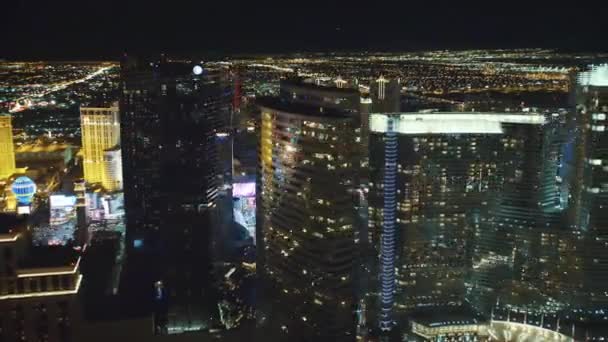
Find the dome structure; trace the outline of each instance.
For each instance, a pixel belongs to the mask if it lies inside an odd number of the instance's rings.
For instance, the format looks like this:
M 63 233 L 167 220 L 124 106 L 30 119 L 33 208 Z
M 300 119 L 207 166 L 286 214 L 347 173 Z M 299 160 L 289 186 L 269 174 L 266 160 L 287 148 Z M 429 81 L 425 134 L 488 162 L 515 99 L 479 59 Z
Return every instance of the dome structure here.
M 36 183 L 29 178 L 25 176 L 20 177 L 16 178 L 11 187 L 11 189 L 17 199 L 18 205 L 27 205 L 31 204 L 33 196 L 35 195 L 37 188 Z

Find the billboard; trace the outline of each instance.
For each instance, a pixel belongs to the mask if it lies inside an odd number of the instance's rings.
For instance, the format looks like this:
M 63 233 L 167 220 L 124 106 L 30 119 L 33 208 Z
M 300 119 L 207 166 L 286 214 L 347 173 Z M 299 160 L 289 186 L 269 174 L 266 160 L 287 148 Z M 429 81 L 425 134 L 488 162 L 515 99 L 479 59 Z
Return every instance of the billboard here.
M 70 195 L 71 196 L 60 194 L 55 194 L 50 196 L 50 204 L 51 208 L 70 207 L 74 207 L 76 203 L 76 196 Z
M 93 221 L 114 220 L 122 219 L 124 215 L 124 195 L 121 193 L 116 193 L 104 195 L 98 192 L 87 192 L 85 195 L 85 200 L 87 211 L 87 215 L 88 219 Z
M 255 243 L 256 211 L 256 203 L 255 199 L 256 191 L 256 182 L 247 182 L 245 183 L 234 183 L 232 188 L 233 198 L 233 213 L 235 222 L 244 227 L 245 227 L 249 235 Z
M 76 196 L 72 195 L 54 194 L 49 197 L 50 211 L 50 225 L 60 225 L 67 224 L 76 218 L 76 212 L 75 208 L 76 204 Z
M 26 214 L 30 214 L 31 210 L 30 211 L 30 206 L 17 206 L 17 214 L 21 215 Z
M 254 182 L 249 182 L 245 183 L 234 183 L 233 186 L 233 197 L 235 198 L 250 197 L 255 197 L 256 193 L 256 183 Z

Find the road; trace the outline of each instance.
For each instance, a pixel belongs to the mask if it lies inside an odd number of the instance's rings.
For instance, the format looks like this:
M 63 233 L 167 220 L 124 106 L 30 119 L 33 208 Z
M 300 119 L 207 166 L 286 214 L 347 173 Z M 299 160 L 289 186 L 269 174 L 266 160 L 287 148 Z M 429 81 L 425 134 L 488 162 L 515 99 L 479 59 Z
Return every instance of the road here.
M 46 90 L 40 93 L 31 96 L 21 97 L 15 101 L 15 106 L 8 111 L 11 113 L 19 112 L 28 108 L 32 105 L 31 98 L 39 98 L 49 94 L 55 92 L 65 89 L 73 84 L 82 83 L 102 74 L 112 68 L 114 66 L 105 66 L 99 68 L 95 71 L 82 78 L 62 82 L 54 84 L 48 85 Z M 18 103 L 25 103 L 29 105 L 23 106 Z

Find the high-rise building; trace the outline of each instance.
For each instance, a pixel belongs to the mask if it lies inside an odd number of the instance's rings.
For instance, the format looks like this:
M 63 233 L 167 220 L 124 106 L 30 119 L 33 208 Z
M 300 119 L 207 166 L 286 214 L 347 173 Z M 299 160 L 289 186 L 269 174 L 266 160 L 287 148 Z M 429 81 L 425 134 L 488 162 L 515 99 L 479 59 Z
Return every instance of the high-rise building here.
M 379 253 L 380 265 L 379 270 L 380 286 L 378 290 L 380 312 L 379 325 L 382 330 L 390 330 L 401 315 L 428 309 L 439 311 L 463 306 L 465 299 L 465 281 L 469 265 L 470 242 L 478 224 L 481 208 L 491 190 L 500 188 L 504 177 L 504 170 L 514 164 L 510 156 L 505 156 L 503 151 L 510 145 L 513 150 L 520 146 L 510 140 L 509 135 L 512 131 L 525 131 L 529 127 L 543 126 L 545 116 L 532 114 L 482 113 L 424 113 L 371 114 L 370 125 L 370 182 L 369 211 L 370 229 Z
M 0 180 L 9 178 L 15 171 L 15 158 L 13 136 L 11 119 L 11 115 L 6 115 L 0 114 Z
M 81 119 L 81 128 L 83 159 L 84 178 L 89 183 L 99 183 L 108 191 L 118 191 L 122 190 L 122 173 L 117 171 L 116 166 L 120 167 L 120 117 L 117 103 L 112 105 L 101 107 L 80 107 Z
M 400 112 L 401 102 L 401 86 L 399 80 L 395 79 L 388 79 L 381 75 L 378 79 L 371 83 L 370 88 L 370 96 L 372 100 L 372 113 L 389 113 Z
M 31 246 L 27 218 L 2 214 L 0 218 L 0 286 L 0 340 L 17 341 L 40 341 L 59 342 L 76 340 L 77 330 L 82 325 L 82 317 L 78 296 L 82 279 L 80 272 L 80 249 L 75 246 Z
M 568 115 L 557 113 L 546 116 L 546 123 L 542 126 L 509 130 L 501 156 L 503 175 L 502 185 L 492 191 L 475 231 L 471 270 L 467 286 L 467 299 L 474 307 L 494 320 L 513 320 L 557 330 L 576 339 L 591 339 L 599 333 L 593 326 L 601 326 L 607 318 L 608 296 L 605 290 L 608 279 L 608 260 L 603 252 L 608 245 L 606 225 L 608 200 L 605 189 L 608 178 L 605 166 L 608 147 L 605 143 L 605 126 L 608 113 L 608 66 L 594 66 L 578 75 L 573 88 L 574 110 Z
M 561 234 L 562 202 L 561 185 L 559 179 L 564 132 L 563 117 L 558 113 L 546 117 L 543 125 L 503 124 L 504 130 L 496 153 L 497 173 L 500 177 L 498 183 L 490 189 L 474 226 L 474 235 L 471 240 L 471 263 L 467 285 L 467 300 L 475 309 L 489 317 L 492 313 L 509 315 L 509 311 L 534 315 L 558 313 L 564 306 L 549 295 L 552 291 L 546 291 L 554 286 L 556 268 L 560 256 L 556 249 L 557 241 Z
M 261 122 L 258 185 L 258 268 L 262 273 L 263 299 L 259 311 L 262 319 L 267 321 L 270 326 L 261 329 L 274 340 L 287 340 L 291 338 L 310 340 L 317 338 L 336 341 L 355 340 L 355 309 L 357 305 L 354 280 L 357 257 L 356 227 L 358 218 L 355 203 L 358 187 L 356 173 L 359 168 L 360 147 L 357 143 L 357 128 L 359 124 L 359 94 L 356 89 L 325 87 L 285 80 L 281 85 L 280 97 L 260 100 Z
M 608 293 L 605 288 L 608 281 L 608 256 L 605 251 L 608 246 L 608 97 L 608 64 L 591 66 L 579 74 L 573 89 L 576 106 L 571 118 L 571 128 L 576 136 L 573 162 L 572 183 L 568 204 L 570 237 L 564 240 L 562 253 L 569 256 L 567 264 L 561 263 L 563 283 L 568 285 L 561 293 L 563 300 L 568 301 L 578 314 L 584 316 L 597 315 L 604 316 L 608 305 Z
M 216 306 L 209 276 L 212 232 L 215 227 L 220 170 L 218 155 L 217 136 L 227 121 L 230 111 L 232 93 L 224 78 L 224 70 L 215 70 L 194 64 L 168 61 L 164 56 L 160 61 L 141 61 L 126 59 L 122 65 L 121 137 L 127 231 L 127 265 L 124 273 L 131 281 L 123 281 L 141 301 L 149 304 L 154 299 L 151 307 L 155 312 L 157 333 L 176 333 L 205 329 L 209 323 L 211 308 Z

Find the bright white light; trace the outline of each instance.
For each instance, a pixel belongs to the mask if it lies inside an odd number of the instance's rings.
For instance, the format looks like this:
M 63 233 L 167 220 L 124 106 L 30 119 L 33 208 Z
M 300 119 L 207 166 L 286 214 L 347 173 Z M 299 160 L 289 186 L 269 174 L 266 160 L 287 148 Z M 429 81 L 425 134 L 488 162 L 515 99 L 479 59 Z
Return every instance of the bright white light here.
M 586 86 L 608 86 L 608 64 L 604 64 L 600 65 L 591 66 L 591 70 L 589 71 L 579 73 L 578 78 L 578 84 Z
M 197 65 L 193 67 L 193 73 L 196 75 L 201 75 L 203 71 L 203 68 L 199 65 Z
M 17 214 L 22 215 L 29 214 L 31 213 L 31 209 L 29 205 L 25 206 L 18 206 L 17 209 Z
M 589 164 L 594 165 L 602 165 L 602 159 L 590 159 L 589 162 Z
M 370 117 L 370 128 L 372 132 L 385 133 L 388 128 L 388 117 L 392 116 L 395 123 L 394 131 L 401 134 L 499 134 L 503 133 L 502 124 L 506 123 L 525 124 L 533 124 L 537 125 L 546 123 L 543 115 L 537 114 L 517 114 L 495 113 L 404 113 L 399 115 L 389 114 L 372 114 Z

